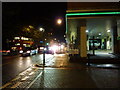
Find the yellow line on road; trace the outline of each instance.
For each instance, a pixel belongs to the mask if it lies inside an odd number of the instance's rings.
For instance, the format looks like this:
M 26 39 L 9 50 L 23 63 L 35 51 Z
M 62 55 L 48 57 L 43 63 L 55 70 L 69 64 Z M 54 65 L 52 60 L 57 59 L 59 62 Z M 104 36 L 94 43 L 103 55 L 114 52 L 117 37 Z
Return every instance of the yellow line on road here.
M 19 79 L 21 77 L 17 77 L 12 80 L 13 81 L 15 81 Z
M 0 88 L 1 89 L 5 88 L 6 87 L 12 83 L 7 83 L 1 87 Z
M 21 82 L 17 82 L 16 84 L 11 87 L 11 88 L 15 88 L 21 84 Z

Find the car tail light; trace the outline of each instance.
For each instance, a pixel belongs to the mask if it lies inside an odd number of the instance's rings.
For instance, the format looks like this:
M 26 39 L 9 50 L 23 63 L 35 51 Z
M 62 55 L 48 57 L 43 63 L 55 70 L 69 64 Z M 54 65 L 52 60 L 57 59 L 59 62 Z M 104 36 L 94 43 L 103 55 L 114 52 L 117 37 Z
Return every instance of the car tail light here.
M 8 52 L 10 52 L 10 50 L 5 51 Z

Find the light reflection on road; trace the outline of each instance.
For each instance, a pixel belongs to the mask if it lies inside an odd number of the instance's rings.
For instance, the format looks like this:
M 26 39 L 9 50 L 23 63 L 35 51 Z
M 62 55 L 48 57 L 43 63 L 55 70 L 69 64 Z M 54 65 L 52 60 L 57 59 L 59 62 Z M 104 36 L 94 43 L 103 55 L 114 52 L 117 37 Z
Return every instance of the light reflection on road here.
M 17 75 L 33 65 L 38 64 L 43 64 L 43 54 L 38 54 L 36 55 L 23 57 L 19 56 L 11 57 L 13 56 L 10 57 L 9 55 L 9 58 L 5 58 L 5 60 L 3 57 L 3 62 L 4 60 L 2 67 L 2 72 L 3 70 L 2 74 L 4 75 L 2 78 L 4 82 L 2 83 L 4 84 L 13 78 Z M 54 56 L 56 55 L 49 54 L 45 54 L 45 64 L 48 66 L 52 66 L 56 63 L 55 62 Z M 59 57 L 63 56 L 61 55 L 59 56 L 57 57 Z M 60 64 L 59 62 L 58 64 Z

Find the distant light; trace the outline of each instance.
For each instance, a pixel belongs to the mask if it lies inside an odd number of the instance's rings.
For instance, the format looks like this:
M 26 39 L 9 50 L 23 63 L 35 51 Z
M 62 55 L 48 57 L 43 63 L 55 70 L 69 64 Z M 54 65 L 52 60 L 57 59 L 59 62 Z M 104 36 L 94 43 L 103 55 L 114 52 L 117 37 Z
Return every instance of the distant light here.
M 20 50 L 19 53 L 23 53 L 23 50 Z
M 86 32 L 89 32 L 89 30 L 86 30 Z
M 10 52 L 10 50 L 5 51 L 8 52 Z
M 27 31 L 31 31 L 29 30 L 31 29 L 27 28 L 26 27 Z
M 99 38 L 98 36 L 97 38 Z
M 98 34 L 101 35 L 101 33 Z
M 30 51 L 27 51 L 27 53 L 30 53 Z
M 18 45 L 20 45 L 20 43 L 15 44 Z
M 45 52 L 47 49 L 48 48 L 44 48 Z
M 49 43 L 46 43 L 46 45 L 49 45 Z
M 40 47 L 40 50 L 43 50 L 44 48 L 45 47 Z
M 40 41 L 40 43 L 43 43 L 43 41 Z
M 51 48 L 51 50 L 55 51 L 54 52 L 54 53 L 58 50 L 58 46 L 57 45 L 53 45 Z
M 22 47 L 20 47 L 20 50 L 22 50 Z
M 64 45 L 61 45 L 61 49 L 65 48 L 64 47 Z
M 35 28 L 33 26 L 29 25 L 29 28 Z
M 15 41 L 17 39 L 20 39 L 20 37 L 14 37 Z
M 22 37 L 21 36 L 21 40 L 30 40 L 28 38 Z
M 22 45 L 26 47 L 26 44 L 24 44 Z
M 110 32 L 110 30 L 107 30 L 107 32 Z

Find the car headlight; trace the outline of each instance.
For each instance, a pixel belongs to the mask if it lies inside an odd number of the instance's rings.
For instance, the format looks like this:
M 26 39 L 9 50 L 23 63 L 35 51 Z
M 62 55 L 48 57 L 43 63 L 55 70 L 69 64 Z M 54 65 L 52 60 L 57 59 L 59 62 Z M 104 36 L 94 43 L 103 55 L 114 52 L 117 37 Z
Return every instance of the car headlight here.
M 27 51 L 27 53 L 30 53 L 30 51 Z
M 23 53 L 22 49 L 20 52 L 19 50 L 19 53 Z

